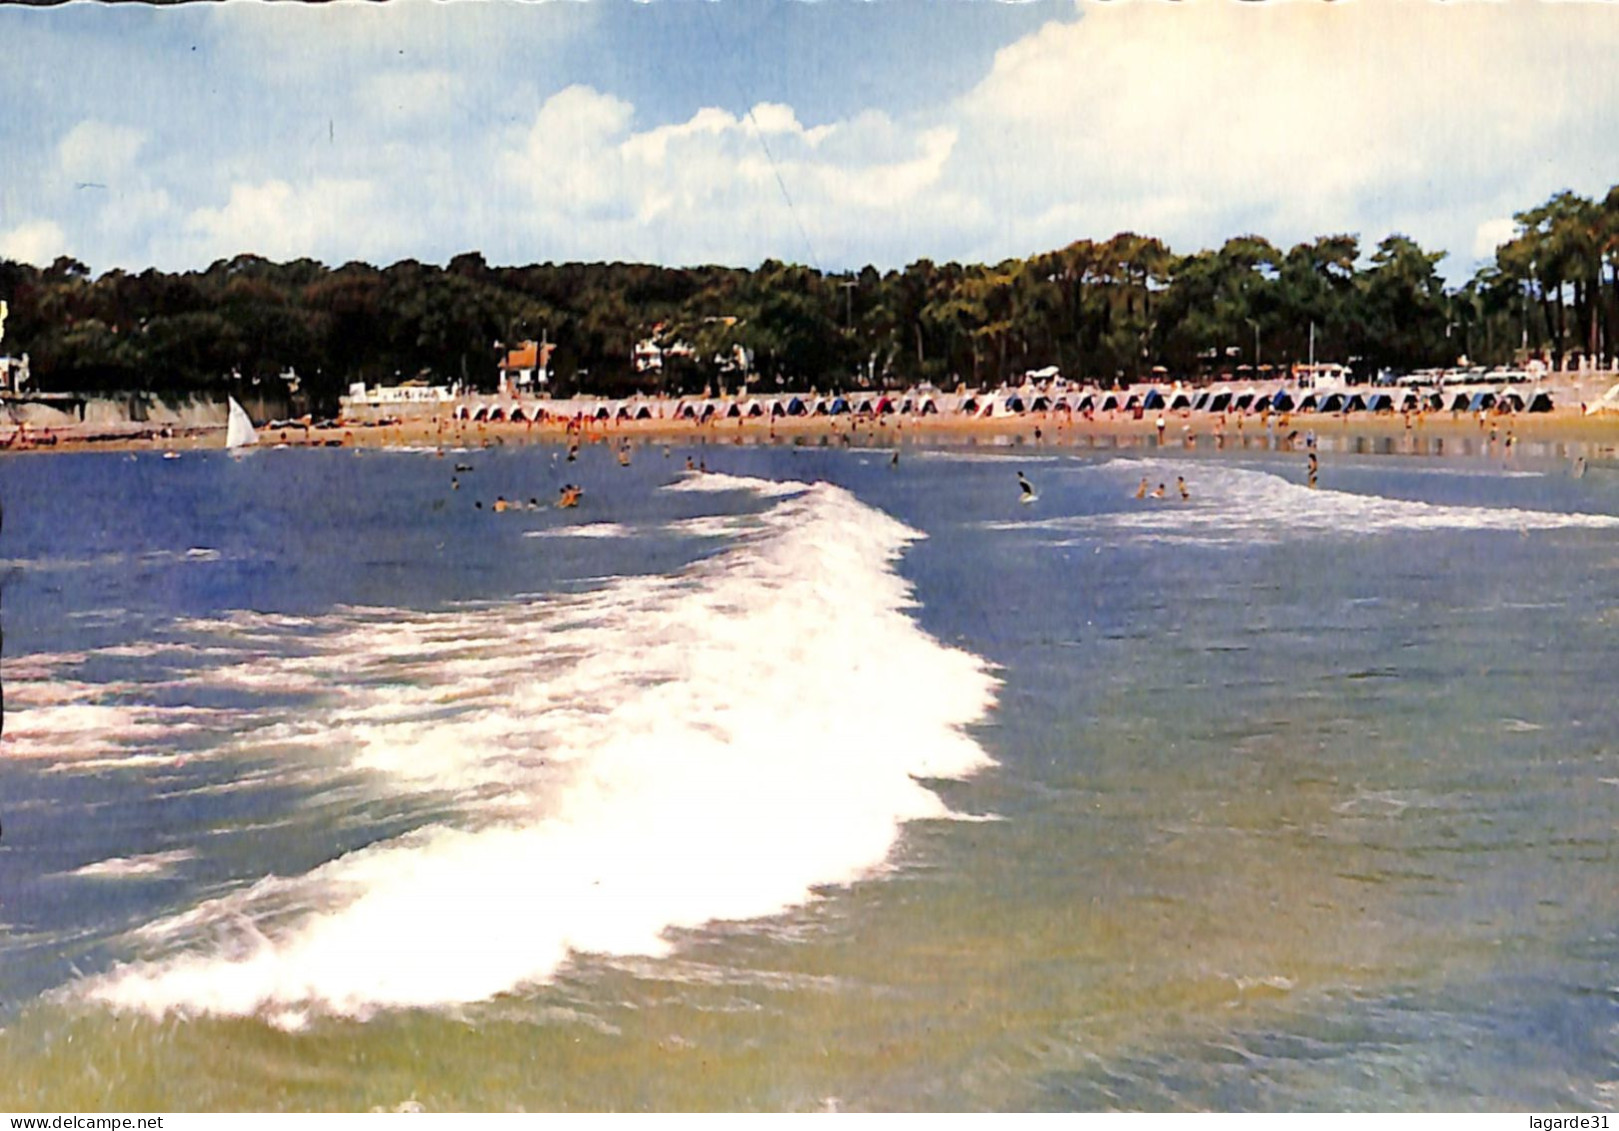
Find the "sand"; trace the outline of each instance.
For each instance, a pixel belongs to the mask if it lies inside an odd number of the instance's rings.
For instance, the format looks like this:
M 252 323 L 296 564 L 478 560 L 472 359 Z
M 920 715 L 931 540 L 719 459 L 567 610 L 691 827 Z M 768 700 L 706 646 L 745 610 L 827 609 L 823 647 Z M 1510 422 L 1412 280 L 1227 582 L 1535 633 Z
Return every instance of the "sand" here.
M 527 443 L 667 443 L 677 445 L 742 443 L 831 444 L 854 446 L 963 445 L 1117 448 L 1190 452 L 1304 448 L 1312 437 L 1320 450 L 1420 454 L 1467 454 L 1496 450 L 1504 454 L 1610 456 L 1619 450 L 1619 414 L 1587 415 L 1570 408 L 1542 414 L 1493 415 L 1483 418 L 1463 413 L 1315 415 L 1219 415 L 1185 412 L 1165 413 L 1161 439 L 1154 414 L 1101 414 L 1090 420 L 1060 412 L 983 419 L 958 416 L 856 418 L 851 416 L 744 420 L 591 422 L 578 432 L 559 422 L 475 423 L 425 415 L 389 425 L 355 424 L 323 429 L 260 429 L 261 446 L 468 449 Z M 81 427 L 50 430 L 54 444 L 40 445 L 45 433 L 29 429 L 29 445 L 0 449 L 0 454 L 82 451 L 183 451 L 223 448 L 225 427 L 193 429 L 167 437 L 136 431 Z

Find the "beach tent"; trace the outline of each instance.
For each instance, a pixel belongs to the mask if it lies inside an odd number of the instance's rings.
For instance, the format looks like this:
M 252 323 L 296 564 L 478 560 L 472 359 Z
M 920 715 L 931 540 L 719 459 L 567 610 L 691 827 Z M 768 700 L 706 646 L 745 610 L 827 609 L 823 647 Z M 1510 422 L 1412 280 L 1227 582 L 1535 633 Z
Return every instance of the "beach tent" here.
M 1379 392 L 1371 395 L 1368 399 L 1366 405 L 1367 410 L 1375 413 L 1392 412 L 1394 408 L 1393 400 L 1390 394 Z
M 1271 399 L 1271 408 L 1278 412 L 1289 412 L 1294 409 L 1295 403 L 1291 395 L 1284 389 L 1278 389 Z
M 612 415 L 608 406 L 604 404 L 598 406 L 594 414 L 595 420 L 610 420 Z
M 1168 404 L 1168 408 L 1173 411 L 1188 410 L 1192 407 L 1192 400 L 1188 393 L 1182 392 L 1175 392 L 1171 397 Z
M 1020 414 L 1027 411 L 1025 403 L 1020 395 L 1013 393 L 1003 397 L 1000 402 L 1000 409 L 1003 414 Z
M 896 410 L 892 399 L 887 396 L 881 396 L 877 402 L 875 412 L 880 415 L 891 414 Z
M 487 406 L 480 406 L 473 412 L 472 421 L 485 421 L 488 417 L 488 410 Z
M 1074 407 L 1077 412 L 1095 411 L 1096 406 L 1096 399 L 1093 394 L 1087 393 L 1079 398 Z
M 1345 396 L 1340 393 L 1331 393 L 1320 399 L 1318 403 L 1318 411 L 1325 413 L 1336 413 L 1344 411 Z
M 635 420 L 647 420 L 652 419 L 653 414 L 649 406 L 644 404 L 639 407 L 634 416 Z
M 837 396 L 832 399 L 828 406 L 828 411 L 830 415 L 839 415 L 849 413 L 851 410 L 849 402 L 843 396 Z
M 1117 411 L 1120 407 L 1117 396 L 1110 393 L 1104 396 L 1100 407 L 1100 411 Z
M 1192 411 L 1203 411 L 1208 407 L 1212 394 L 1206 390 L 1199 393 L 1195 398 L 1192 404 Z
M 1127 411 L 1132 410 L 1138 410 L 1143 408 L 1139 395 L 1131 394 L 1126 399 L 1122 407 Z
M 1511 391 L 1502 394 L 1497 402 L 1497 407 L 1505 411 L 1520 412 L 1524 409 L 1525 403 L 1521 395 L 1515 391 Z
M 614 415 L 616 420 L 622 421 L 632 419 L 632 411 L 627 404 L 620 404 L 617 409 Z
M 1063 412 L 1072 412 L 1071 407 L 1066 397 L 1058 397 L 1052 402 L 1051 407 L 1052 411 Z
M 1451 411 L 1456 412 L 1466 411 L 1471 400 L 1471 394 L 1464 392 L 1456 394 L 1450 406 Z
M 510 414 L 510 420 L 514 422 L 521 422 L 528 419 L 521 406 L 514 406 Z
M 765 409 L 762 403 L 756 399 L 748 402 L 745 408 L 745 415 L 749 418 L 758 418 L 765 415 Z
M 1407 392 L 1402 399 L 1400 403 L 1400 411 L 1405 412 L 1417 411 L 1421 406 L 1421 398 L 1414 392 Z
M 1227 390 L 1223 390 L 1211 395 L 1207 409 L 1211 412 L 1225 412 L 1230 408 L 1232 394 Z
M 1531 413 L 1543 413 L 1552 411 L 1553 404 L 1551 394 L 1542 390 L 1534 394 L 1529 402 L 1527 411 Z
M 806 407 L 801 398 L 794 396 L 789 399 L 786 405 L 786 415 L 790 417 L 806 416 Z
M 1252 407 L 1255 395 L 1251 392 L 1244 392 L 1236 394 L 1231 406 L 1234 411 L 1241 412 L 1246 412 Z
M 1480 391 L 1473 394 L 1468 406 L 1468 412 L 1477 412 L 1486 410 L 1494 406 L 1496 399 L 1494 392 Z
M 976 413 L 979 407 L 978 401 L 973 397 L 967 397 L 958 407 L 958 411 L 964 414 L 969 414 Z
M 1035 396 L 1029 406 L 1030 411 L 1039 412 L 1047 412 L 1051 410 L 1052 406 L 1051 399 L 1044 395 Z
M 1166 403 L 1162 394 L 1157 389 L 1148 389 L 1141 401 L 1141 407 L 1146 411 L 1156 411 L 1164 408 Z
M 917 408 L 918 415 L 934 415 L 938 413 L 938 407 L 936 401 L 930 397 L 925 397 L 920 403 Z
M 718 407 L 716 403 L 710 401 L 703 404 L 699 414 L 699 418 L 706 421 L 718 411 Z
M 682 419 L 695 420 L 697 416 L 695 406 L 689 403 L 683 403 L 678 405 L 675 413 L 676 417 Z

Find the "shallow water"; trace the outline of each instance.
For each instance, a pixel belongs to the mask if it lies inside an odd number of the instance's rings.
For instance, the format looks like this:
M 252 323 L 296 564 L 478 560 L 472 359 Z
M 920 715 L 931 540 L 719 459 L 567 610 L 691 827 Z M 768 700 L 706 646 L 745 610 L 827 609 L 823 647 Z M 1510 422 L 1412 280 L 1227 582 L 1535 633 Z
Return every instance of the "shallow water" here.
M 1146 453 L 1005 448 L 888 451 L 647 445 L 626 470 L 600 447 L 569 463 L 549 447 L 455 453 L 467 474 L 429 453 L 339 451 L 24 457 L 2 461 L 6 730 L 0 766 L 0 1107 L 20 1109 L 769 1109 L 1522 1109 L 1611 1107 L 1619 1090 L 1616 711 L 1608 688 L 1619 608 L 1619 476 L 1570 477 L 1566 460 L 1323 454 L 1321 490 L 1306 489 L 1302 456 L 1259 449 L 1158 460 Z M 585 485 L 584 506 L 491 513 L 493 498 L 551 500 L 565 480 Z M 1038 501 L 1020 505 L 1014 471 L 1036 481 Z M 1133 498 L 1143 475 L 1172 498 Z M 718 474 L 682 475 L 688 453 Z

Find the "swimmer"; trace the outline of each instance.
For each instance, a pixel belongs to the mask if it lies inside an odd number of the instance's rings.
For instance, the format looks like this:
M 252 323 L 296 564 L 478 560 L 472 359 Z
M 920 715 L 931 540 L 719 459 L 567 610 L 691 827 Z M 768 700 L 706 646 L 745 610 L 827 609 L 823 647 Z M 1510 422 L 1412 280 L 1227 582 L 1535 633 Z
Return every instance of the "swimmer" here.
M 1308 458 L 1308 466 L 1307 471 L 1308 481 L 1307 486 L 1314 490 L 1317 486 L 1318 466 L 1318 459 L 1315 452 L 1311 451 Z
M 1161 483 L 1151 492 L 1151 497 L 1157 499 L 1161 499 L 1165 497 L 1166 493 L 1166 489 L 1165 484 Z
M 503 496 L 497 496 L 492 508 L 497 513 L 503 513 L 508 509 L 509 505 Z
M 1146 498 L 1149 490 L 1149 481 L 1147 477 L 1143 477 L 1135 493 L 1136 499 L 1142 499 Z
M 1032 499 L 1035 495 L 1035 490 L 1032 484 L 1020 470 L 1017 474 L 1017 480 L 1022 492 L 1022 496 L 1025 501 Z
M 1177 485 L 1180 495 L 1183 500 L 1189 500 L 1189 490 L 1184 477 L 1177 476 Z

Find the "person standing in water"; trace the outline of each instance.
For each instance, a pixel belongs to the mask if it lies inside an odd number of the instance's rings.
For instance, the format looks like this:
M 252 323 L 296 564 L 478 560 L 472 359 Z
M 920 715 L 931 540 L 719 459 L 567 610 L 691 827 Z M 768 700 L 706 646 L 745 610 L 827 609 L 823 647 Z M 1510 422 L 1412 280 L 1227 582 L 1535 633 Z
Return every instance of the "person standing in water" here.
M 1031 500 L 1035 494 L 1035 490 L 1032 484 L 1020 470 L 1017 474 L 1017 480 L 1022 492 L 1022 498 L 1026 501 Z
M 1318 464 L 1318 458 L 1315 452 L 1311 451 L 1308 458 L 1308 466 L 1307 470 L 1308 480 L 1308 487 L 1314 490 L 1317 486 Z
M 1177 476 L 1177 485 L 1180 495 L 1183 500 L 1189 500 L 1189 489 L 1183 476 Z
M 1140 499 L 1146 498 L 1149 490 L 1149 481 L 1147 477 L 1143 477 L 1135 493 L 1135 498 Z

